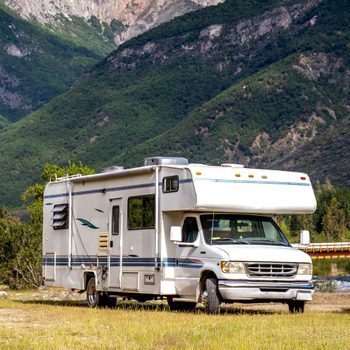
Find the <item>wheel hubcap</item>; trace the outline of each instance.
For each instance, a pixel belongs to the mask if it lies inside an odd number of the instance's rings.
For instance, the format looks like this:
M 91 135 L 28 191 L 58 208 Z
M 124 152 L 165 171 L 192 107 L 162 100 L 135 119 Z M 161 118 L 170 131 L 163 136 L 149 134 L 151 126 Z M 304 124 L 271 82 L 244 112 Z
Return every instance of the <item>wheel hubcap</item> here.
M 206 290 L 202 292 L 201 297 L 201 301 L 206 308 L 208 305 L 208 294 Z
M 87 292 L 88 292 L 88 300 L 91 305 L 94 305 L 96 301 L 96 291 L 93 285 L 90 285 L 90 286 Z

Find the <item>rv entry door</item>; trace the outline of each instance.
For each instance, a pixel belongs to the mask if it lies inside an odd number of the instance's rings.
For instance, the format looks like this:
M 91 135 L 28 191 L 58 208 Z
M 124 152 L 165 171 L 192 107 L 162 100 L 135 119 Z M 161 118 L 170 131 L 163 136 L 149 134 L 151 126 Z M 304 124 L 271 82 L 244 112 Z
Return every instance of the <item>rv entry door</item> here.
M 122 255 L 123 227 L 123 222 L 122 199 L 120 198 L 111 200 L 110 204 L 109 227 L 110 246 L 109 265 L 109 287 L 113 288 L 120 288 L 121 284 L 121 276 L 122 272 L 121 269 L 122 263 L 121 259 Z

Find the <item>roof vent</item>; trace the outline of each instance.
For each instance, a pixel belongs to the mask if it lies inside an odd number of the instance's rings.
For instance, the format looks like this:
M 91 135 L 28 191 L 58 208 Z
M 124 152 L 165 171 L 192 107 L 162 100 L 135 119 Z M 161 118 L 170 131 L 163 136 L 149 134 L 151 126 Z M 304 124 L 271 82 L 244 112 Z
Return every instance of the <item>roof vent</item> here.
M 221 163 L 221 167 L 236 168 L 244 168 L 244 165 L 242 164 L 226 163 L 222 164 Z
M 144 164 L 145 166 L 156 165 L 188 165 L 189 163 L 187 159 L 182 157 L 151 157 L 149 158 L 145 158 Z
M 120 166 L 109 166 L 111 167 L 107 167 L 102 170 L 102 174 L 103 173 L 118 172 L 124 170 L 124 167 Z

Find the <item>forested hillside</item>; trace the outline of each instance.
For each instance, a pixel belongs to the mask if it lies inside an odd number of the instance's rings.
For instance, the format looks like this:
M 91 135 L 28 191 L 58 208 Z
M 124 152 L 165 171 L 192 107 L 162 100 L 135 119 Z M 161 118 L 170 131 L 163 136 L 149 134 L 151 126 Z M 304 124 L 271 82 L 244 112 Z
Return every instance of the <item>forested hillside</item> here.
M 203 9 L 176 19 L 126 43 L 84 75 L 72 89 L 21 121 L 7 127 L 0 135 L 0 147 L 7 150 L 1 154 L 0 192 L 1 202 L 18 206 L 18 193 L 36 177 L 45 161 L 60 163 L 69 159 L 81 160 L 98 170 L 107 165 L 141 165 L 143 156 L 160 155 L 179 155 L 187 157 L 192 161 L 213 163 L 240 162 L 250 166 L 257 166 L 304 170 L 311 172 L 314 180 L 329 177 L 340 186 L 349 186 L 350 178 L 346 173 L 346 162 L 340 160 L 340 154 L 333 139 L 331 148 L 326 146 L 334 136 L 342 137 L 337 125 L 342 125 L 345 133 L 349 115 L 350 37 L 350 0 L 332 1 L 296 1 L 270 0 L 262 2 L 237 0 L 229 0 L 216 7 Z M 322 156 L 326 153 L 337 161 L 331 164 L 334 170 L 330 176 Z M 345 149 L 348 141 L 344 135 L 342 144 Z
M 46 103 L 54 97 L 67 90 L 82 73 L 112 50 L 113 44 L 103 42 L 94 28 L 83 21 L 75 23 L 75 29 L 79 27 L 81 31 L 86 31 L 86 44 L 67 36 L 63 32 L 59 35 L 33 21 L 27 21 L 22 19 L 0 1 L 0 114 L 11 121 L 15 121 Z M 67 22 L 67 31 L 73 25 L 71 21 Z
M 143 32 L 175 17 L 202 7 L 216 4 L 222 0 L 172 0 L 164 2 L 163 0 L 123 0 L 119 1 L 109 0 L 98 2 L 94 0 L 72 1 L 67 0 L 59 1 L 40 0 L 36 1 L 24 0 L 0 0 L 0 111 L 8 120 L 15 121 L 35 110 L 46 103 L 59 94 L 69 89 L 73 82 L 78 79 L 85 70 L 107 55 L 121 43 Z

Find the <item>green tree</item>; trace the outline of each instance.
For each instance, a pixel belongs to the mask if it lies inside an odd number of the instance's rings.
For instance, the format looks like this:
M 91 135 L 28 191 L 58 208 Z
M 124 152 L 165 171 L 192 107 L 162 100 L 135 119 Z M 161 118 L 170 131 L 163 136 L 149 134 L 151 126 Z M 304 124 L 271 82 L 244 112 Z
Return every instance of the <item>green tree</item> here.
M 339 203 L 336 197 L 332 197 L 328 207 L 327 208 L 325 214 L 322 219 L 323 233 L 327 239 L 331 241 L 338 240 L 344 240 L 346 232 L 345 219 L 345 215 L 344 211 L 340 207 Z
M 291 216 L 286 216 L 281 220 L 279 222 L 283 232 L 285 233 L 291 242 L 295 243 L 299 242 L 301 230 L 309 230 L 311 235 L 314 236 L 315 232 L 314 222 L 313 219 L 313 215 L 289 215 Z
M 100 33 L 102 33 L 102 26 L 98 18 L 97 17 L 93 15 L 94 16 L 91 16 L 88 22 Z

